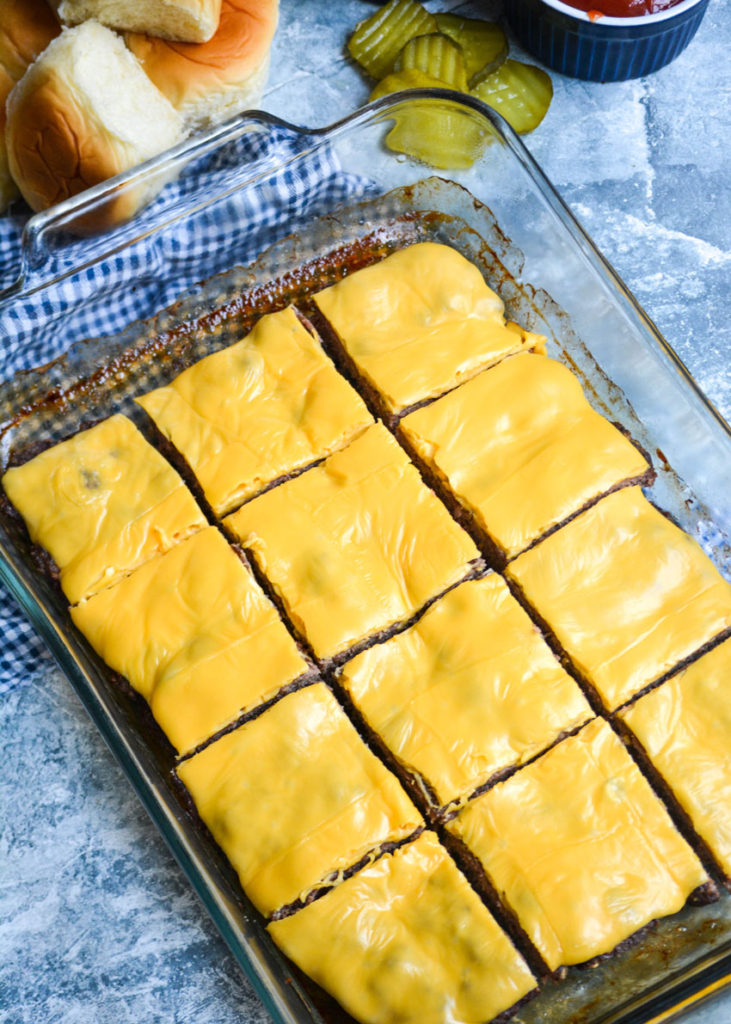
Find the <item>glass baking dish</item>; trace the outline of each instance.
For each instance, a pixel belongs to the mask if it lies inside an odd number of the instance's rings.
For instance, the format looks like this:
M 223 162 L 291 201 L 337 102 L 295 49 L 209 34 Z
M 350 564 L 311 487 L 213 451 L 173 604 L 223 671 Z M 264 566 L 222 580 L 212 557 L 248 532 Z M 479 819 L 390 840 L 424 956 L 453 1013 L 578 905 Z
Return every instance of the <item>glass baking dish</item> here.
M 36 371 L 19 373 L 0 386 L 0 471 L 12 458 L 118 410 L 136 417 L 132 396 L 170 379 L 205 352 L 232 342 L 260 312 L 301 296 L 360 260 L 424 238 L 451 243 L 481 267 L 513 319 L 548 336 L 548 351 L 576 371 L 595 407 L 623 426 L 650 454 L 658 475 L 649 495 L 700 541 L 724 574 L 731 577 L 731 431 L 571 215 L 505 121 L 478 101 L 435 89 L 383 98 L 327 129 L 302 129 L 258 112 L 242 116 L 28 222 L 17 279 L 0 294 L 0 330 L 7 331 L 25 307 L 42 309 L 46 336 L 74 342 L 66 355 Z M 349 1020 L 278 953 L 222 856 L 194 822 L 170 774 L 175 760 L 140 701 L 116 680 L 73 629 L 59 592 L 38 569 L 29 545 L 7 509 L 0 508 L 0 577 L 42 634 L 275 1022 Z M 637 943 L 592 968 L 571 968 L 563 981 L 551 983 L 514 1018 L 521 1024 L 633 1024 L 667 1017 L 672 1009 L 731 980 L 731 896 L 724 890 L 718 903 L 688 908 L 648 929 Z M 470 140 L 474 162 L 461 170 L 435 171 L 383 143 L 394 124 L 415 116 L 436 118 Z M 144 315 L 152 318 L 111 336 L 75 341 L 73 324 L 93 303 L 125 303 L 126 291 L 145 295 Z M 192 273 L 205 283 L 181 288 L 180 263 L 166 257 L 181 226 L 194 235 L 217 219 L 227 225 L 229 244 L 197 254 Z M 93 232 L 120 200 L 139 193 L 163 190 L 137 217 L 105 232 Z M 109 291 L 116 260 L 143 247 L 155 246 L 158 257 Z M 211 166 L 226 168 L 214 175 L 200 173 Z

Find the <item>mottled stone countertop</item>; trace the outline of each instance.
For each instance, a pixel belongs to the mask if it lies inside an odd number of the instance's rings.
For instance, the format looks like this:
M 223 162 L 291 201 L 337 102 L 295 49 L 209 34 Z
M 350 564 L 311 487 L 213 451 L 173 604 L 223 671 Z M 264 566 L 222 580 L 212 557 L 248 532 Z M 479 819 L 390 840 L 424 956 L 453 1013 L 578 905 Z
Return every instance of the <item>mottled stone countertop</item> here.
M 5 1024 L 249 1024 L 268 1019 L 67 682 L 49 660 L 0 703 L 4 765 L 0 775 L 0 1023 Z M 731 20 L 724 0 L 713 0 L 696 38 L 675 63 L 646 79 L 616 84 L 581 83 L 553 75 L 555 94 L 549 115 L 525 142 L 566 202 L 721 411 L 731 417 L 731 364 L 728 335 L 729 271 L 731 267 L 731 191 L 728 178 L 731 144 Z M 264 108 L 299 124 L 322 125 L 346 114 L 367 99 L 368 87 L 342 54 L 346 31 L 373 8 L 361 0 L 281 0 L 282 14 Z M 727 1024 L 731 1018 L 731 994 L 683 1017 L 690 1024 Z M 499 16 L 499 5 L 472 3 L 457 8 Z M 444 10 L 457 5 L 444 0 L 429 7 Z

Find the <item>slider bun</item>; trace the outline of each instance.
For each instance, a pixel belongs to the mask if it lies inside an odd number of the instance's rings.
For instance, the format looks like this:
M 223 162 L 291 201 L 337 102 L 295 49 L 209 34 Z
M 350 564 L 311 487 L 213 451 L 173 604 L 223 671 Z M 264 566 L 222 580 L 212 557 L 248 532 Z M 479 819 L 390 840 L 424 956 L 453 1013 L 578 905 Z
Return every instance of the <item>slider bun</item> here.
M 18 195 L 18 190 L 11 176 L 5 139 L 6 109 L 6 100 L 15 82 L 23 76 L 27 68 L 61 30 L 58 20 L 45 0 L 0 0 L 0 214 L 4 211 L 12 200 Z
M 181 118 L 148 79 L 117 34 L 91 20 L 78 27 L 64 30 L 47 48 L 11 92 L 7 106 L 6 141 L 10 171 L 24 198 L 35 211 L 42 210 L 145 160 L 176 143 L 182 136 Z M 84 230 L 106 227 L 127 218 L 162 185 L 159 180 L 136 190 L 135 195 L 124 193 L 91 216 Z
M 205 42 L 213 36 L 218 26 L 222 0 L 60 0 L 59 15 L 66 24 L 79 24 L 91 17 L 112 28 L 146 33 L 171 39 L 199 43 Z
M 193 45 L 170 42 L 144 35 L 128 34 L 125 39 L 131 51 L 139 60 L 150 79 L 181 114 L 188 128 L 196 129 L 220 122 L 230 116 L 259 102 L 268 73 L 270 49 L 278 21 L 278 0 L 223 0 L 218 31 L 207 44 Z
M 19 193 L 13 181 L 10 174 L 5 143 L 5 123 L 6 119 L 5 110 L 6 99 L 14 84 L 13 80 L 0 64 L 0 213 L 5 210 L 14 197 Z
M 0 64 L 11 78 L 16 81 L 22 77 L 26 69 L 60 31 L 58 20 L 45 0 L 0 0 Z

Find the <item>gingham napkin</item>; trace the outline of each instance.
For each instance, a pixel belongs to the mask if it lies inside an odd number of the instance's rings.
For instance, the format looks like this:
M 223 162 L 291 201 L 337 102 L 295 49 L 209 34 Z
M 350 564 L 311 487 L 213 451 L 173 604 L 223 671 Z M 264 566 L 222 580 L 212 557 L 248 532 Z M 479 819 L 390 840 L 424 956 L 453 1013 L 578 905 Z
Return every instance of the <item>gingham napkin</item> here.
M 136 229 L 154 224 L 163 209 L 194 195 L 211 195 L 255 169 L 264 174 L 256 189 L 242 189 L 210 208 L 71 277 L 53 288 L 0 305 L 0 380 L 5 380 L 19 370 L 39 366 L 65 351 L 78 339 L 114 334 L 135 320 L 151 316 L 217 270 L 251 261 L 268 244 L 296 229 L 305 219 L 340 202 L 356 199 L 369 192 L 368 181 L 343 172 L 333 151 L 327 148 L 310 153 L 293 165 L 281 164 L 304 147 L 307 141 L 280 127 L 264 133 L 245 136 L 188 169 L 182 179 L 169 185 L 135 222 Z M 31 676 L 49 658 L 48 651 L 0 583 L 0 695 L 8 692 Z M 0 217 L 0 289 L 10 286 L 17 277 L 20 264 L 20 242 L 24 217 Z M 66 260 L 78 259 L 73 246 L 49 268 L 57 272 Z M 137 282 L 133 287 L 120 288 L 131 281 Z M 231 259 L 221 261 L 222 251 Z

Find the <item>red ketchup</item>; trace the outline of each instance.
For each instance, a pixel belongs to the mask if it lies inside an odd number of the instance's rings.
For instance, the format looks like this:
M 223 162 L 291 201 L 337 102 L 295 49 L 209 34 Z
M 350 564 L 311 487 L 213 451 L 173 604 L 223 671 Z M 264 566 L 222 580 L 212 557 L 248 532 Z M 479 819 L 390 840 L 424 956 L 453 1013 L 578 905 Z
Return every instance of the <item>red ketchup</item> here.
M 676 5 L 681 0 L 563 0 L 567 5 L 586 12 L 591 20 L 597 20 L 604 16 L 617 17 L 629 17 L 657 13 Z

